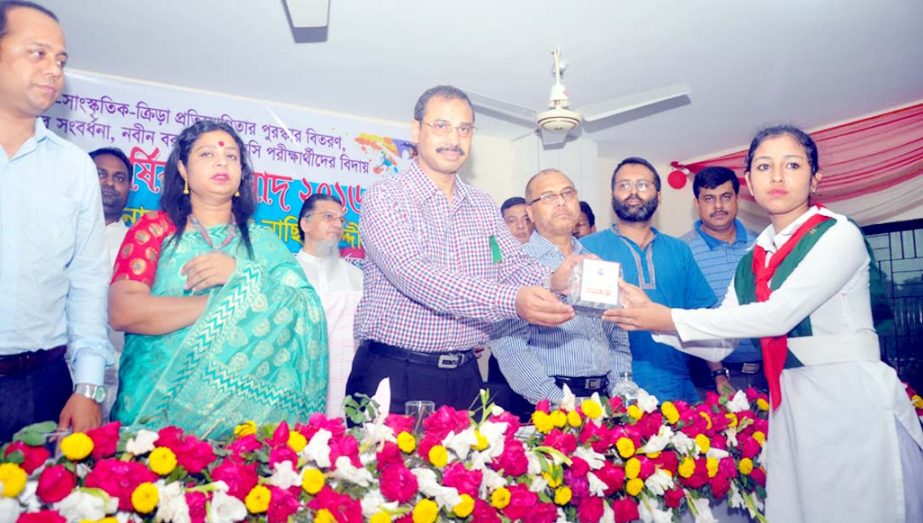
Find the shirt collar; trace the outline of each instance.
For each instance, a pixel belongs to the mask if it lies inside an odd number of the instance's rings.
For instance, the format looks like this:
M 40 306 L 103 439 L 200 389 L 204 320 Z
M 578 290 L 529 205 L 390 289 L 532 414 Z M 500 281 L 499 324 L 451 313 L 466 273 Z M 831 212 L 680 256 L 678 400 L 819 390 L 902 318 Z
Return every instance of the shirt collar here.
M 722 245 L 727 245 L 727 242 L 716 238 L 706 233 L 702 228 L 702 220 L 697 220 L 694 225 L 695 230 L 696 230 L 705 242 L 710 251 Z M 738 220 L 736 218 L 734 222 L 736 234 L 734 243 L 746 245 L 748 244 L 747 232 L 744 225 Z
M 563 260 L 564 256 L 556 246 L 536 230 L 532 234 L 529 240 L 523 245 L 523 249 L 536 259 L 542 261 L 549 261 L 552 259 Z M 586 250 L 580 242 L 575 238 L 571 236 L 571 249 L 574 254 L 585 254 Z
M 786 227 L 781 232 L 775 232 L 774 227 L 770 225 L 758 236 L 756 243 L 768 252 L 775 252 L 790 239 L 800 226 L 813 216 L 821 211 L 819 207 L 812 205 L 807 211 Z

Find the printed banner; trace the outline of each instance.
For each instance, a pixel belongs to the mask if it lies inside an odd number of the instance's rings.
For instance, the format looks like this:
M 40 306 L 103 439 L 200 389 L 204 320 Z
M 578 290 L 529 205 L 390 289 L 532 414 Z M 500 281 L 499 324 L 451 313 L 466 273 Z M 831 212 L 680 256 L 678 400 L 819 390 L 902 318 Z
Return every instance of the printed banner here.
M 163 171 L 177 135 L 187 126 L 202 120 L 220 120 L 232 126 L 243 139 L 253 168 L 253 184 L 258 203 L 255 221 L 271 228 L 294 253 L 302 247 L 297 215 L 305 198 L 315 193 L 335 194 L 344 204 L 347 218 L 340 246 L 344 257 L 356 260 L 364 257 L 358 229 L 362 195 L 365 189 L 384 177 L 399 172 L 412 157 L 412 146 L 406 139 L 409 128 L 269 103 L 109 77 L 69 70 L 63 95 L 42 117 L 49 129 L 89 151 L 101 147 L 119 147 L 128 155 L 133 165 L 133 184 L 123 219 L 129 226 L 145 212 L 158 209 Z

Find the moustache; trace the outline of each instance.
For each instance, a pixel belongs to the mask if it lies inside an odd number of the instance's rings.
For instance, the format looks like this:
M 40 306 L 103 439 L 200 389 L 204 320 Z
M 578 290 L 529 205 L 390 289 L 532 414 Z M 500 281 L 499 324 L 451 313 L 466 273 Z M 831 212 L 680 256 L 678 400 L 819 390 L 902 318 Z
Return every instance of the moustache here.
M 461 147 L 456 145 L 457 146 L 449 146 L 437 147 L 436 150 L 437 153 L 448 152 L 456 152 L 461 156 L 465 156 L 465 151 Z
M 114 189 L 107 187 L 103 187 L 101 190 L 101 194 L 103 197 L 107 197 L 111 198 L 118 197 L 120 196 L 118 192 Z
M 723 217 L 728 216 L 728 213 L 723 211 L 718 211 L 720 212 L 716 212 L 709 215 L 713 218 L 718 217 Z

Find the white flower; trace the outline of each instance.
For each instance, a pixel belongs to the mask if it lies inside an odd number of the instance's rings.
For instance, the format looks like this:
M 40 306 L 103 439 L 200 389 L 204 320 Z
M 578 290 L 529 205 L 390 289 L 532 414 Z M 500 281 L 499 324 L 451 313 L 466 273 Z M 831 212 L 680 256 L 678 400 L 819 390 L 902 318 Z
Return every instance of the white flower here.
M 673 523 L 672 512 L 670 511 L 663 511 L 654 503 L 651 507 L 651 500 L 645 497 L 639 505 L 639 516 L 643 523 Z
M 727 403 L 726 407 L 730 412 L 735 413 L 750 409 L 750 406 L 745 393 L 743 390 L 738 390 L 735 394 Z
M 639 388 L 637 403 L 638 407 L 645 413 L 651 413 L 657 410 L 658 403 L 658 399 L 643 389 Z
M 490 414 L 494 416 L 498 416 L 502 415 L 505 411 L 502 407 L 496 404 L 492 404 L 491 407 L 491 412 Z
M 540 475 L 542 468 L 541 463 L 537 457 L 534 452 L 527 452 L 526 454 L 528 465 L 527 472 L 531 475 Z
M 645 480 L 645 487 L 650 491 L 657 496 L 662 496 L 666 491 L 671 489 L 674 485 L 673 477 L 665 471 L 659 468 Z
M 399 505 L 397 502 L 387 502 L 381 493 L 380 489 L 369 489 L 363 496 L 360 502 L 362 508 L 363 516 L 367 518 L 382 510 L 393 511 L 397 509 Z
M 507 485 L 507 480 L 501 475 L 490 468 L 485 468 L 482 472 L 482 480 L 479 493 L 481 499 L 488 499 L 488 493 Z
M 282 489 L 287 489 L 295 485 L 300 485 L 302 480 L 301 474 L 295 471 L 291 461 L 284 460 L 276 463 L 272 476 L 267 481 L 268 484 L 278 487 Z
M 474 431 L 474 427 L 470 426 L 457 435 L 452 430 L 444 439 L 442 444 L 447 450 L 451 450 L 459 460 L 465 460 L 472 447 L 477 445 L 478 441 Z
M 188 505 L 185 499 L 185 492 L 181 482 L 173 482 L 158 488 L 159 498 L 155 519 L 159 521 L 178 523 L 190 523 L 191 519 Z
M 706 453 L 706 457 L 710 458 L 714 458 L 720 460 L 731 455 L 725 450 L 714 447 L 710 447 Z
M 374 480 L 373 476 L 367 469 L 354 467 L 347 456 L 339 456 L 335 463 L 335 469 L 332 474 L 332 477 L 353 483 L 360 486 L 365 487 L 369 486 Z
M 695 523 L 719 523 L 712 513 L 710 508 L 709 499 L 705 498 L 700 498 L 693 501 L 697 514 L 695 519 Z
M 651 437 L 638 451 L 638 453 L 643 453 L 648 454 L 662 451 L 667 445 L 674 434 L 670 426 L 662 425 L 659 430 L 658 434 Z
M 545 490 L 548 485 L 548 481 L 541 475 L 532 476 L 532 480 L 529 486 L 529 491 L 536 493 L 540 493 Z
M 385 442 L 396 442 L 396 436 L 392 428 L 382 423 L 370 423 L 364 423 L 362 432 L 364 436 L 361 444 L 369 448 L 376 447 Z
M 670 438 L 670 442 L 675 449 L 681 454 L 687 455 L 697 448 L 695 441 L 690 438 L 683 432 L 677 432 Z
M 567 411 L 572 411 L 576 410 L 576 397 L 565 383 L 562 387 L 563 393 L 563 397 L 559 405 L 560 408 Z
M 745 508 L 746 506 L 745 500 L 744 500 L 734 482 L 731 482 L 728 497 L 728 508 Z
M 726 441 L 729 447 L 737 448 L 738 444 L 738 441 L 736 437 L 737 436 L 737 432 L 736 428 L 730 427 L 725 430 Z
M 330 451 L 329 442 L 333 434 L 325 429 L 320 429 L 314 435 L 305 447 L 300 454 L 302 458 L 309 460 L 314 461 L 317 466 L 323 468 L 329 468 L 331 464 L 330 459 Z
M 232 523 L 244 520 L 247 516 L 248 512 L 244 503 L 235 497 L 228 495 L 224 490 L 215 490 L 209 505 L 206 520 L 209 523 Z
M 17 500 L 13 498 L 0 497 L 0 523 L 15 523 L 23 509 L 22 508 Z
M 159 437 L 158 433 L 144 429 L 140 429 L 135 436 L 128 440 L 126 444 L 125 451 L 135 456 L 138 456 L 146 454 L 154 450 L 155 446 L 154 444 Z
M 118 500 L 99 489 L 88 489 L 78 488 L 53 506 L 67 521 L 96 520 L 104 518 L 107 514 L 115 512 L 118 507 Z
M 488 442 L 488 448 L 481 452 L 486 454 L 488 458 L 492 459 L 502 454 L 505 444 L 505 433 L 509 426 L 508 422 L 498 422 L 486 421 L 477 428 L 480 433 Z
M 603 506 L 603 513 L 599 523 L 615 523 L 614 512 L 610 504 L 604 501 Z
M 592 472 L 588 472 L 587 477 L 588 481 L 588 485 L 590 493 L 595 496 L 604 497 L 604 492 L 609 487 Z
M 19 503 L 29 512 L 37 511 L 41 508 L 42 503 L 37 496 L 37 492 L 38 480 L 28 480 L 24 489 L 18 496 Z
M 433 470 L 420 468 L 415 468 L 410 471 L 417 478 L 419 490 L 423 495 L 434 499 L 439 506 L 443 508 L 447 507 L 451 509 L 461 502 L 462 498 L 458 493 L 457 489 L 450 487 L 446 487 L 440 484 Z
M 574 456 L 587 462 L 588 465 L 593 471 L 601 468 L 605 462 L 605 458 L 603 455 L 596 452 L 590 447 L 578 446 L 574 452 Z

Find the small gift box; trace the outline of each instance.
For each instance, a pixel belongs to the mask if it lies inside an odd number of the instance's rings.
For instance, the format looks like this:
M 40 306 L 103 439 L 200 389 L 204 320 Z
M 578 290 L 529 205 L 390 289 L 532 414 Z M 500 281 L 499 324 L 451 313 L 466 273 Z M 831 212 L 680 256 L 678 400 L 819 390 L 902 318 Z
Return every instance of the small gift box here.
M 621 307 L 619 299 L 619 282 L 621 278 L 621 263 L 592 259 L 584 259 L 574 267 L 571 277 L 568 296 L 568 303 L 572 305 L 577 312 L 598 316 L 602 311 L 607 309 Z

